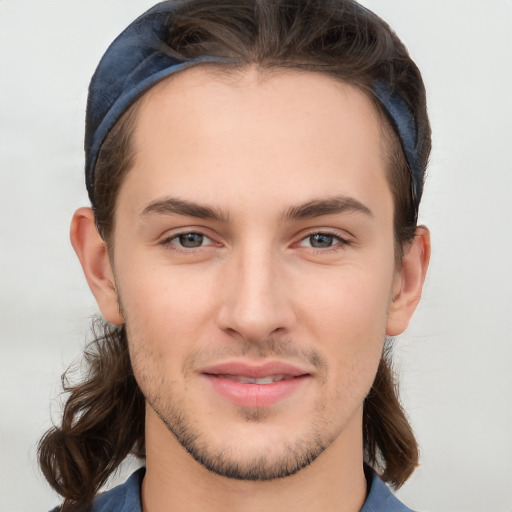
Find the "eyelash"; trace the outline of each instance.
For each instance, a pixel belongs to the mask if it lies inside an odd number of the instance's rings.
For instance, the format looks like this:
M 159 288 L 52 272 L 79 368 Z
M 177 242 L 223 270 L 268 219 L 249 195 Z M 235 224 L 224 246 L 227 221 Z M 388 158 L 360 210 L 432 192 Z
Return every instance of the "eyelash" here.
M 160 245 L 164 246 L 166 249 L 190 254 L 190 253 L 194 252 L 196 253 L 207 247 L 202 245 L 198 247 L 194 248 L 188 248 L 171 243 L 183 236 L 190 235 L 198 235 L 203 237 L 208 240 L 212 241 L 212 239 L 205 234 L 199 231 L 183 231 L 166 238 L 160 242 Z
M 316 235 L 332 237 L 336 243 L 330 247 L 322 248 L 317 248 L 309 246 L 302 246 L 307 248 L 316 254 L 319 253 L 324 254 L 339 251 L 350 245 L 350 241 L 331 231 L 327 230 L 323 230 L 319 231 L 313 231 L 308 233 L 299 240 L 298 245 Z M 199 247 L 188 248 L 171 243 L 181 237 L 187 235 L 198 235 L 203 237 L 212 242 L 212 239 L 205 234 L 199 231 L 183 231 L 166 238 L 159 243 L 169 250 L 190 254 L 200 252 L 210 245 L 210 244 L 198 246 Z M 213 245 L 220 246 L 213 241 Z
M 338 251 L 343 249 L 350 245 L 350 243 L 348 240 L 333 232 L 328 230 L 324 230 L 320 231 L 315 231 L 311 232 L 299 240 L 299 245 L 306 240 L 318 235 L 332 237 L 334 242 L 338 242 L 333 245 L 326 248 L 318 248 L 310 246 L 308 248 L 315 253 L 319 253 L 324 254 Z

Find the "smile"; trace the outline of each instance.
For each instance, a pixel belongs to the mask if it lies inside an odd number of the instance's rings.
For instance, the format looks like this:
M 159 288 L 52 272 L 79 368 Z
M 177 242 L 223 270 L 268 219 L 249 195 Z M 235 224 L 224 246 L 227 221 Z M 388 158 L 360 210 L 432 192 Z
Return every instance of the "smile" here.
M 277 375 L 273 375 L 257 378 L 250 377 L 239 375 L 218 375 L 216 376 L 237 382 L 247 384 L 259 384 L 264 385 L 291 379 L 296 378 L 293 376 L 281 374 Z
M 265 408 L 293 398 L 298 395 L 298 391 L 312 381 L 312 376 L 308 368 L 299 367 L 285 362 L 277 361 L 266 362 L 259 364 L 243 361 L 231 361 L 204 368 L 200 372 L 200 376 L 207 382 L 209 389 L 213 391 L 215 396 L 227 401 L 236 406 L 247 408 Z

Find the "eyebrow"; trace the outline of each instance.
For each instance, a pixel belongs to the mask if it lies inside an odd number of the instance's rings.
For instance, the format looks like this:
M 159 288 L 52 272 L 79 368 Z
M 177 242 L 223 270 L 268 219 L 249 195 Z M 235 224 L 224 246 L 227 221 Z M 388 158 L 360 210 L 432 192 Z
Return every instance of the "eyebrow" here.
M 325 215 L 330 215 L 348 213 L 361 213 L 369 217 L 373 217 L 371 210 L 366 206 L 355 198 L 346 196 L 335 196 L 335 197 L 324 199 L 313 200 L 303 204 L 291 207 L 284 212 L 283 216 L 283 220 L 287 221 L 292 220 L 300 220 L 318 217 Z
M 361 213 L 369 217 L 373 217 L 371 210 L 366 206 L 355 198 L 346 196 L 336 196 L 331 198 L 314 200 L 295 206 L 289 208 L 283 212 L 282 217 L 283 221 L 302 220 L 327 215 L 341 214 L 346 213 Z M 140 215 L 142 217 L 152 214 L 179 215 L 211 220 L 223 223 L 228 223 L 230 217 L 220 209 L 198 204 L 191 201 L 169 197 L 168 198 L 160 199 L 154 201 L 144 208 Z
M 153 201 L 141 212 L 140 216 L 143 217 L 153 213 L 171 215 L 179 215 L 193 217 L 227 223 L 229 219 L 229 216 L 225 214 L 219 209 L 197 204 L 193 202 L 181 199 L 170 197 Z

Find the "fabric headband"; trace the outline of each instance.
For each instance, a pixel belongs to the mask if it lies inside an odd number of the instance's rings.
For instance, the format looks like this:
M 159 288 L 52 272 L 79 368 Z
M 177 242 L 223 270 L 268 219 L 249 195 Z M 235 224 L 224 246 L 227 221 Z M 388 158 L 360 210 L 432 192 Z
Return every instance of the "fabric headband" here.
M 143 93 L 160 80 L 186 68 L 203 63 L 212 62 L 233 62 L 233 59 L 213 56 L 204 56 L 188 60 L 179 60 L 166 54 L 164 41 L 168 16 L 177 3 L 165 1 L 156 5 L 138 18 L 123 31 L 108 48 L 101 60 L 91 80 L 87 104 L 85 135 L 86 177 L 86 184 L 91 204 L 95 206 L 94 195 L 94 172 L 100 149 L 107 135 L 122 115 Z M 422 191 L 423 182 L 422 178 L 423 170 L 418 150 L 417 131 L 413 116 L 406 104 L 387 84 L 381 81 L 376 81 L 373 86 L 373 92 L 386 111 L 399 137 L 412 177 L 412 196 L 417 214 Z

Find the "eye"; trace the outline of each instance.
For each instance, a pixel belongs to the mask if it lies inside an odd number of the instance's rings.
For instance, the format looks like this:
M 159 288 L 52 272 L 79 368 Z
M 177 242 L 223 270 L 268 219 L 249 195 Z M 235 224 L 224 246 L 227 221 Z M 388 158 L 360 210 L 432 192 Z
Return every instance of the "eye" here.
M 348 242 L 340 237 L 336 235 L 329 233 L 313 233 L 301 240 L 299 245 L 303 247 L 310 247 L 316 249 L 329 249 L 339 245 L 342 246 L 348 244 Z
M 192 249 L 212 244 L 212 240 L 204 234 L 195 232 L 188 232 L 186 233 L 180 233 L 173 236 L 163 241 L 164 245 L 170 244 L 186 249 Z

